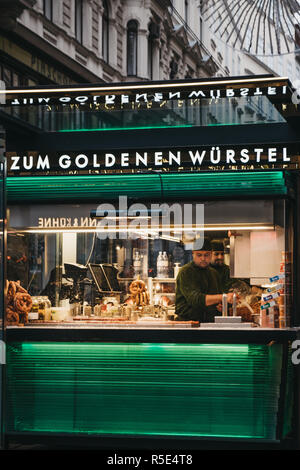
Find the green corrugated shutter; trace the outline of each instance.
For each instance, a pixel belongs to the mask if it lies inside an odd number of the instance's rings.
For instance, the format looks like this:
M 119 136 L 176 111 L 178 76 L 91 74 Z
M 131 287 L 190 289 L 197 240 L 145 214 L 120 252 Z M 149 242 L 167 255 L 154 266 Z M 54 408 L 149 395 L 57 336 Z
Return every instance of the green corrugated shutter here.
M 117 199 L 119 195 L 126 195 L 130 197 L 142 198 L 143 197 L 150 198 L 154 195 L 161 194 L 161 183 L 158 175 L 147 174 L 143 175 L 97 175 L 75 176 L 58 176 L 36 177 L 11 177 L 7 178 L 8 202 L 37 201 L 52 201 L 89 200 L 102 198 L 109 199 Z
M 112 175 L 59 176 L 7 177 L 8 202 L 12 203 L 25 201 L 61 201 L 90 200 L 102 198 L 109 199 L 116 199 L 120 195 L 142 199 L 175 199 L 182 198 L 256 196 L 285 195 L 287 191 L 284 175 L 280 170 L 270 172 L 239 172 L 156 174 Z
M 231 344 L 103 343 L 73 343 L 25 342 L 9 344 L 7 359 L 7 432 L 12 433 L 58 433 L 112 435 L 199 437 L 216 437 L 245 439 L 276 440 L 276 435 L 281 377 L 282 345 Z
M 176 174 L 163 174 L 163 186 L 165 195 L 171 198 L 185 196 L 188 192 L 192 196 L 200 195 L 210 197 L 214 196 L 219 197 L 248 195 L 253 196 L 283 195 L 288 193 L 283 173 L 279 171 L 273 172 L 242 172 L 234 173 L 232 172 L 197 174 L 198 173 L 174 175 Z

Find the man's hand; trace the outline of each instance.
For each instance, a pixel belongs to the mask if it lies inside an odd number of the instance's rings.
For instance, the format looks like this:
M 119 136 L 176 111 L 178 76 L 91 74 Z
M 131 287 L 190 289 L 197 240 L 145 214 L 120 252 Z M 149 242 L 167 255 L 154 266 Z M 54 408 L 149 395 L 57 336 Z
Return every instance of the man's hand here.
M 216 309 L 220 312 L 222 312 L 222 305 L 220 302 L 218 305 L 217 303 Z

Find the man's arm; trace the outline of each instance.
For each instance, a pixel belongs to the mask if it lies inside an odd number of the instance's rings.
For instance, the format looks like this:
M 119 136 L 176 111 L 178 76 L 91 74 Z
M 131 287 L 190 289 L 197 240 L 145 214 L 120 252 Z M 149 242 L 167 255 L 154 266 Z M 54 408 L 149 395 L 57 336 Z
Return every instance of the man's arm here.
M 223 294 L 218 294 L 214 295 L 206 295 L 206 306 L 209 306 L 217 304 L 222 304 L 222 298 Z M 233 303 L 233 293 L 228 293 L 227 295 L 227 299 L 228 303 Z
M 205 305 L 208 306 L 216 305 L 217 304 L 222 303 L 222 294 L 217 294 L 215 295 L 206 295 L 205 298 Z
M 209 306 L 216 305 L 222 302 L 222 294 L 209 295 L 201 292 L 201 289 L 198 284 L 194 281 L 193 277 L 190 273 L 186 272 L 180 275 L 177 279 L 178 286 L 182 294 L 185 298 L 188 304 L 192 306 L 208 307 Z
M 222 303 L 222 294 L 215 294 L 211 295 L 202 293 L 198 284 L 194 281 L 193 277 L 189 272 L 185 272 L 177 277 L 177 284 L 182 294 L 185 298 L 188 304 L 194 307 L 195 306 L 206 307 Z M 232 292 L 228 294 L 228 302 L 232 304 Z

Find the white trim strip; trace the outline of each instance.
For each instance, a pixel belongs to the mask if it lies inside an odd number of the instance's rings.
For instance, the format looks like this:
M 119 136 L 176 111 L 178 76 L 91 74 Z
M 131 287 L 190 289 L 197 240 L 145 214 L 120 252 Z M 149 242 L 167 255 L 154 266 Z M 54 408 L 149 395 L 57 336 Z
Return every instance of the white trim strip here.
M 208 86 L 229 85 L 238 84 L 268 82 L 288 80 L 288 77 L 271 77 L 269 78 L 264 78 L 242 79 L 215 81 L 197 82 L 173 83 L 150 84 L 136 85 L 132 85 L 112 87 L 91 87 L 69 88 L 61 88 L 33 89 L 25 90 L 27 89 L 5 90 L 7 91 L 0 90 L 0 94 L 3 93 L 11 94 L 40 93 L 46 93 L 69 92 L 88 91 L 86 92 L 103 91 L 112 91 L 137 89 L 172 88 L 192 86 Z

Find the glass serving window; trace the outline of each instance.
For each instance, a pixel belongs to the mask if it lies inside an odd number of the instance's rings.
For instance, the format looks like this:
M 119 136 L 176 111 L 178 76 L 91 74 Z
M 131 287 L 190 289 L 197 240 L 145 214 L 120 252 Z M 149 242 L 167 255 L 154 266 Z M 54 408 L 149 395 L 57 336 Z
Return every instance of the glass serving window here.
M 201 203 L 192 202 L 151 205 L 137 207 L 133 217 L 128 210 L 125 217 L 122 211 L 113 212 L 111 204 L 106 204 L 105 213 L 98 210 L 95 204 L 67 205 L 54 205 L 10 206 L 8 240 L 8 264 L 7 273 L 9 281 L 19 281 L 38 304 L 40 296 L 50 301 L 52 312 L 38 319 L 33 314 L 32 321 L 77 321 L 82 320 L 132 322 L 147 320 L 176 321 L 175 303 L 176 297 L 176 277 L 180 268 L 193 260 L 193 248 L 195 239 L 205 236 L 222 241 L 224 249 L 224 261 L 230 271 L 230 285 L 222 285 L 222 293 L 232 290 L 239 295 L 238 313 L 243 319 L 264 327 L 276 327 L 288 325 L 292 304 L 292 242 L 287 234 L 290 224 L 287 217 L 288 207 L 284 200 L 266 200 L 246 201 L 213 201 Z M 270 302 L 266 313 L 260 307 Z M 261 313 L 269 315 L 273 306 L 272 320 Z

